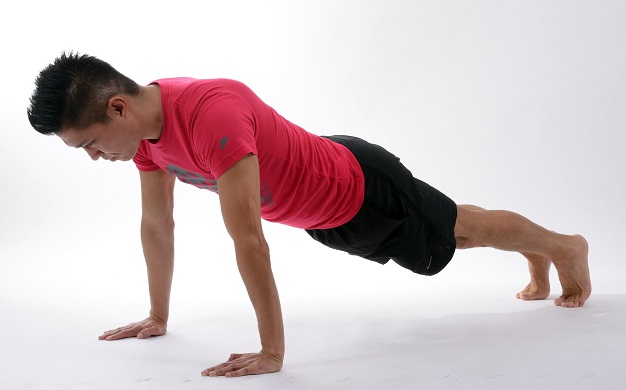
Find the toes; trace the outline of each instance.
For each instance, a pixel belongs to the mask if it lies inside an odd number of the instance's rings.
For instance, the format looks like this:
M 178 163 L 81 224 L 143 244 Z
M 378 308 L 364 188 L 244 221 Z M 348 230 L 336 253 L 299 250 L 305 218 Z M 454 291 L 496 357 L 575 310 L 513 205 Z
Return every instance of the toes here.
M 516 298 L 523 300 L 543 300 L 549 296 L 549 290 L 544 290 L 537 288 L 532 289 L 525 289 L 516 294 Z M 555 304 L 560 305 L 560 301 L 558 304 L 555 300 Z
M 516 294 L 516 298 L 519 299 L 524 300 L 528 300 L 529 293 L 531 289 L 531 284 L 528 284 L 524 289 L 517 293 Z
M 521 293 L 520 294 L 520 299 L 525 300 L 534 300 L 538 299 L 538 294 L 529 293 L 525 293 L 523 292 Z
M 528 289 L 524 289 L 516 294 L 516 298 L 522 300 L 531 300 L 533 295 Z
M 561 295 L 560 297 L 554 300 L 555 305 L 562 307 L 571 308 L 575 308 L 582 307 L 584 304 L 584 299 L 581 298 L 583 297 L 577 296 L 567 296 Z

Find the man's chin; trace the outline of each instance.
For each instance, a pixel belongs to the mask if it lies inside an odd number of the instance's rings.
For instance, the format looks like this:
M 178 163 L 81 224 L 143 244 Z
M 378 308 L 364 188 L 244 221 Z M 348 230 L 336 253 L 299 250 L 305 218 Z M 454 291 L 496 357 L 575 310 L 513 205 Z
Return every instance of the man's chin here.
M 133 159 L 138 150 L 133 153 L 129 153 L 125 155 L 121 154 L 116 154 L 111 156 L 108 160 L 111 161 L 129 161 Z
M 112 156 L 114 157 L 106 158 L 104 159 L 110 161 L 108 162 L 124 161 L 128 161 L 132 159 L 134 157 L 124 156 Z

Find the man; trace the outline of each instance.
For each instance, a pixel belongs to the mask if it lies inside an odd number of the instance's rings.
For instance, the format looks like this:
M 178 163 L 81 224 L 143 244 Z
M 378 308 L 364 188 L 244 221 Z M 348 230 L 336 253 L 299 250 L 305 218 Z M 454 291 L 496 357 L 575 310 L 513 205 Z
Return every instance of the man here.
M 144 338 L 166 334 L 174 257 L 173 189 L 175 179 L 218 193 L 225 226 L 234 242 L 237 264 L 257 316 L 262 349 L 257 353 L 230 356 L 227 362 L 203 370 L 202 376 L 236 376 L 274 372 L 282 368 L 285 349 L 281 308 L 270 264 L 269 249 L 262 232 L 261 218 L 302 228 L 325 245 L 384 264 L 391 259 L 414 272 L 434 276 L 448 264 L 457 248 L 488 247 L 519 252 L 528 259 L 530 282 L 516 297 L 523 300 L 544 299 L 550 294 L 549 269 L 554 263 L 564 292 L 554 302 L 561 307 L 581 307 L 591 294 L 587 243 L 584 237 L 563 235 L 547 230 L 510 211 L 488 211 L 471 205 L 457 205 L 440 192 L 417 179 L 394 156 L 377 145 L 349 136 L 317 137 L 281 117 L 241 83 L 230 80 L 163 79 L 141 87 L 103 61 L 91 56 L 64 53 L 38 75 L 28 111 L 29 122 L 39 133 L 58 135 L 68 146 L 84 149 L 92 159 L 134 161 L 139 170 L 142 196 L 141 238 L 148 272 L 151 309 L 148 319 L 106 332 L 99 339 L 114 340 L 130 337 Z

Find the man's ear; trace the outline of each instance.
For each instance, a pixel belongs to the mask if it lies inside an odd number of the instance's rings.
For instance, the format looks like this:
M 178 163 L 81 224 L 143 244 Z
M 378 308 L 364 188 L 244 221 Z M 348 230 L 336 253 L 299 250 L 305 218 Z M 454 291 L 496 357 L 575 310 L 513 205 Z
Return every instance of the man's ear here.
M 116 95 L 109 99 L 107 112 L 108 112 L 110 116 L 116 116 L 125 117 L 127 113 L 128 108 L 127 104 L 125 100 L 122 96 Z

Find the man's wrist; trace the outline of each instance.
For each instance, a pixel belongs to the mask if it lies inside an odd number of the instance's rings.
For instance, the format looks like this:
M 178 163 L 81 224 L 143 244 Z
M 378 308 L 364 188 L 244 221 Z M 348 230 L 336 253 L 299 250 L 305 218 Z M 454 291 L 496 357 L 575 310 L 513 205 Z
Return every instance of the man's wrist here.
M 262 341 L 261 345 L 262 349 L 261 348 L 261 353 L 264 354 L 266 353 L 277 359 L 282 362 L 284 358 L 285 352 L 285 348 L 283 343 L 282 347 L 280 344 L 275 344 L 263 343 Z
M 167 325 L 167 321 L 168 317 L 165 315 L 160 315 L 153 312 L 150 312 L 149 317 L 151 319 L 162 323 L 166 325 Z
M 261 354 L 273 361 L 274 361 L 282 365 L 283 363 L 283 356 L 280 357 L 280 358 L 271 353 L 264 349 L 262 349 L 261 352 Z

